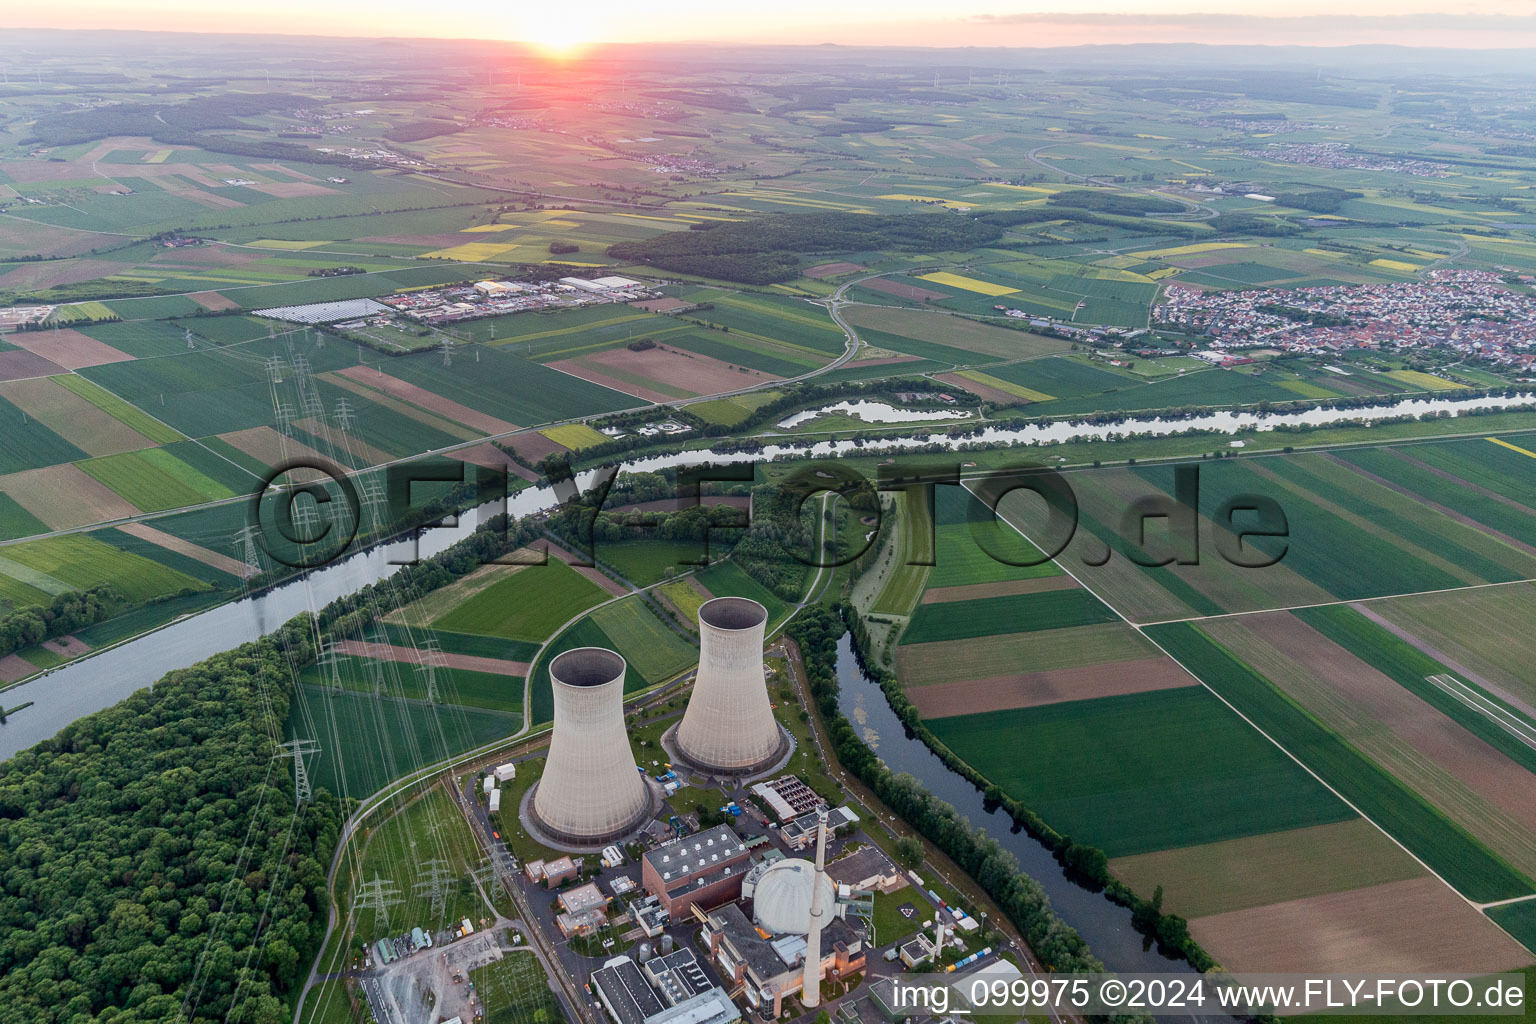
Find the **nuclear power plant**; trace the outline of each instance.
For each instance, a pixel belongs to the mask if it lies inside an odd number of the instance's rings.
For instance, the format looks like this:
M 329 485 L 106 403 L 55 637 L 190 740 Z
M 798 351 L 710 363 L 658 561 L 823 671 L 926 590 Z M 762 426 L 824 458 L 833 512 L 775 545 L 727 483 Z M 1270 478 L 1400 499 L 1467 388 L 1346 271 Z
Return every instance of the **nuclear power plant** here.
M 767 611 L 759 602 L 739 597 L 719 597 L 706 602 L 699 608 L 700 664 L 684 717 L 672 736 L 677 754 L 689 765 L 717 774 L 747 775 L 769 768 L 785 753 L 789 742 L 773 717 L 764 674 L 763 649 Z
M 553 728 L 544 773 L 532 791 L 528 806 L 533 824 L 553 838 L 568 844 L 597 845 L 626 836 L 645 823 L 651 813 L 651 797 L 643 774 L 639 773 L 630 747 L 624 719 L 623 698 L 626 663 L 615 651 L 591 647 L 569 650 L 553 658 L 549 668 L 554 700 Z

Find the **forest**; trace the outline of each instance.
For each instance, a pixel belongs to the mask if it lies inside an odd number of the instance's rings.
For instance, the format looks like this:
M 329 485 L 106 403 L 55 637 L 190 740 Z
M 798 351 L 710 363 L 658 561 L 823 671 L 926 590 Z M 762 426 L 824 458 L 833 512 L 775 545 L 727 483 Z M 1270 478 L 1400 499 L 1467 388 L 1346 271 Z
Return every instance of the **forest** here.
M 129 1024 L 170 1021 L 276 1024 L 292 1019 L 289 996 L 302 981 L 323 934 L 328 912 L 324 883 L 344 812 L 331 794 L 317 789 L 313 802 L 297 807 L 291 762 L 277 758 L 292 691 L 293 667 L 312 658 L 311 623 L 300 617 L 269 637 L 175 672 L 112 708 L 87 716 L 0 766 L 0 1021 L 4 1024 Z
M 950 214 L 867 215 L 844 213 L 815 213 L 811 214 L 778 214 L 749 221 L 696 224 L 694 230 L 664 233 L 645 240 L 621 242 L 609 247 L 608 254 L 617 258 L 641 262 L 679 273 L 706 273 L 712 277 L 752 284 L 768 284 L 797 277 L 802 256 L 887 249 L 904 252 L 962 251 L 995 242 L 1003 234 L 1000 226 Z

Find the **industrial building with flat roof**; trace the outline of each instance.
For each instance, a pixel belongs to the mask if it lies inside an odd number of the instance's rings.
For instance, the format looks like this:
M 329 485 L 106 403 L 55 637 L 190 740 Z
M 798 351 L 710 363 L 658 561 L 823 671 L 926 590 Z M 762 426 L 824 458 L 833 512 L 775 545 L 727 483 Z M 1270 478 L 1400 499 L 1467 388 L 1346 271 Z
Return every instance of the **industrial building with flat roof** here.
M 739 898 L 742 879 L 750 866 L 750 852 L 728 825 L 719 825 L 645 852 L 642 862 L 642 880 L 647 890 L 655 895 L 674 920 L 678 920 L 696 905 L 706 909 Z
M 797 776 L 783 776 L 772 780 L 755 784 L 750 791 L 762 800 L 781 822 L 789 821 L 825 805 L 825 801 Z
M 690 951 L 680 950 L 669 957 L 648 961 L 643 972 L 628 955 L 613 958 L 591 976 L 591 982 L 602 1004 L 617 1024 L 733 1024 L 740 1019 L 740 1013 L 723 989 L 709 983 Z M 664 962 L 676 958 L 681 965 L 680 953 L 685 955 L 705 984 L 697 991 L 687 988 L 675 989 L 683 997 L 674 1002 L 664 998 L 646 978 L 670 973 Z
M 643 974 L 668 1005 L 677 1005 L 714 987 L 691 949 L 679 948 L 671 953 L 646 961 L 642 966 Z
M 563 892 L 556 900 L 562 912 L 555 921 L 565 936 L 590 934 L 606 924 L 608 899 L 599 889 L 595 883 L 588 883 Z
M 849 855 L 827 865 L 827 874 L 839 887 L 851 890 L 870 890 L 893 891 L 906 883 L 900 872 L 878 847 L 871 845 L 860 849 Z

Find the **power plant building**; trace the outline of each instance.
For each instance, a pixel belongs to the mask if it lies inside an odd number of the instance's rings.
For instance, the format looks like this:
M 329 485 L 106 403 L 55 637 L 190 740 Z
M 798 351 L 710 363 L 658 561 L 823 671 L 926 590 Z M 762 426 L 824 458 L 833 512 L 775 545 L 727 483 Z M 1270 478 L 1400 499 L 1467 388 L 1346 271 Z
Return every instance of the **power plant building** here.
M 646 890 L 656 896 L 673 921 L 681 920 L 695 904 L 705 909 L 740 898 L 743 879 L 751 867 L 749 850 L 729 826 L 719 825 L 645 852 L 642 862 L 642 880 Z
M 767 611 L 760 603 L 740 597 L 721 597 L 706 602 L 699 608 L 700 664 L 685 714 L 674 735 L 677 751 L 685 761 L 704 770 L 725 774 L 747 774 L 770 767 L 784 752 L 788 743 L 773 716 L 764 673 L 763 648 Z
M 554 700 L 554 715 L 550 746 L 543 775 L 535 786 L 529 805 L 533 825 L 558 840 L 581 845 L 605 845 L 634 831 L 649 817 L 651 798 L 634 760 L 624 722 L 623 694 L 626 665 L 622 657 L 609 649 L 590 647 L 565 651 L 552 660 L 549 668 Z

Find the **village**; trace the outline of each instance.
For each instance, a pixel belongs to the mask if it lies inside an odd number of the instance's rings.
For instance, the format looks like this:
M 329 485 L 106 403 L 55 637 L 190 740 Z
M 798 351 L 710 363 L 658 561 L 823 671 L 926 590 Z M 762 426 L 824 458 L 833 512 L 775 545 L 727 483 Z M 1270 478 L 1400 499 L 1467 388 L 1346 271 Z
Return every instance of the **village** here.
M 1432 270 L 1424 281 L 1360 286 L 1330 286 L 1289 289 L 1275 288 L 1210 292 L 1170 283 L 1152 315 L 1155 325 L 1191 333 L 1208 333 L 1211 347 L 1218 349 L 1270 348 L 1305 353 L 1355 348 L 1416 348 L 1447 346 L 1470 358 L 1484 359 L 1498 365 L 1526 367 L 1536 358 L 1536 300 L 1510 289 L 1496 272 L 1477 270 Z

